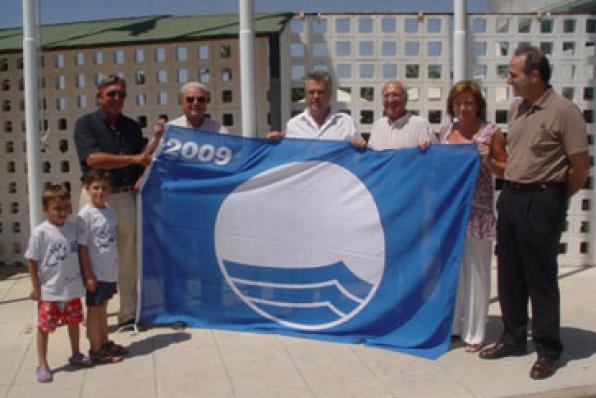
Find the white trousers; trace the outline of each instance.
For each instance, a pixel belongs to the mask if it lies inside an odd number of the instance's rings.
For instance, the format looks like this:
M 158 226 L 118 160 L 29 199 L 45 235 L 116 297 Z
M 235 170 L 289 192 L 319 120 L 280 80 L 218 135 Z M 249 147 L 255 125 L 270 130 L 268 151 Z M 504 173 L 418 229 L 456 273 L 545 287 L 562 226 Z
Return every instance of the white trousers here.
M 468 344 L 480 344 L 484 342 L 491 285 L 491 276 L 492 244 L 491 240 L 466 237 L 462 256 L 453 321 L 452 334 L 461 336 L 462 341 Z
M 108 203 L 115 213 L 117 221 L 116 235 L 119 261 L 119 274 L 118 283 L 120 303 L 118 318 L 119 323 L 128 321 L 136 317 L 137 299 L 138 295 L 137 290 L 138 266 L 137 261 L 137 228 L 136 195 L 134 191 L 119 193 L 114 193 L 109 196 Z M 80 198 L 79 204 L 80 208 L 89 202 L 89 196 L 83 187 Z

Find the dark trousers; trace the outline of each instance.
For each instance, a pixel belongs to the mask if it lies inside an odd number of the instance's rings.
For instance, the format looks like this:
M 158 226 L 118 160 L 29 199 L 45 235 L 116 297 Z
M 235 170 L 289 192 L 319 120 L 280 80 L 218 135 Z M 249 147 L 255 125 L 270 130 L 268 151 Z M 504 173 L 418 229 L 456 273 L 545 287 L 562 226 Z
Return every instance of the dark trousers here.
M 565 184 L 556 185 L 516 187 L 506 184 L 498 200 L 497 244 L 496 252 L 498 257 L 498 291 L 504 327 L 501 339 L 504 344 L 525 345 L 527 339 L 528 299 L 531 303 L 532 315 L 532 335 L 539 357 L 559 358 L 563 348 L 560 338 L 560 311 L 557 256 L 560 238 L 566 218 L 567 200 Z

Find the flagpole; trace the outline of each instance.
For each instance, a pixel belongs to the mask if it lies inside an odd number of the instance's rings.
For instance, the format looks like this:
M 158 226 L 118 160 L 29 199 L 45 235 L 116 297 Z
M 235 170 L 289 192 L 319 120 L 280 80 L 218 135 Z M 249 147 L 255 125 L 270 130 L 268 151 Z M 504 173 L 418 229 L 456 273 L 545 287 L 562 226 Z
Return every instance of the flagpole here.
M 242 135 L 246 137 L 254 137 L 256 134 L 256 110 L 255 87 L 254 43 L 255 39 L 253 18 L 254 18 L 254 0 L 239 0 L 240 18 L 240 29 L 239 33 L 240 51 L 241 96 Z
M 41 195 L 41 167 L 40 154 L 39 121 L 38 67 L 37 52 L 37 0 L 23 0 L 23 54 L 24 68 L 26 139 L 27 174 L 29 206 L 29 216 L 31 229 L 42 222 Z
M 467 0 L 454 0 L 454 22 L 453 45 L 453 75 L 454 83 L 466 79 L 466 67 L 467 63 L 466 50 L 466 21 L 467 13 L 466 6 Z

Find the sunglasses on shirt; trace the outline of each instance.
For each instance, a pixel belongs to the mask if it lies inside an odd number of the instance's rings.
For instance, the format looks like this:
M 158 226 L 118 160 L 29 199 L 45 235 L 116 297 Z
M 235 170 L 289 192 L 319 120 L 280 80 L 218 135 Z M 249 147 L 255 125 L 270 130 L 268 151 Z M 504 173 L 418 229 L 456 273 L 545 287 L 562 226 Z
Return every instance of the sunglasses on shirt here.
M 199 103 L 205 103 L 207 100 L 208 99 L 204 96 L 188 96 L 184 98 L 188 104 L 193 104 L 195 101 Z

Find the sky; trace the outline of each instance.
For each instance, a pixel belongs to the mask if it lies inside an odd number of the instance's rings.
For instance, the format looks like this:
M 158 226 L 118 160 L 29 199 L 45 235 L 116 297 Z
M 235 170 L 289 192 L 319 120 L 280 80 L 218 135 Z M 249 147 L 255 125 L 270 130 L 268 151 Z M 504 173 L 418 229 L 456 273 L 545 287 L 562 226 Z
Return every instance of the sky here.
M 49 24 L 99 19 L 106 19 L 137 16 L 160 15 L 185 15 L 231 13 L 238 13 L 238 0 L 175 0 L 171 1 L 157 0 L 39 0 L 38 10 L 41 24 Z M 255 7 L 257 12 L 273 11 L 338 12 L 415 12 L 419 11 L 432 12 L 453 12 L 453 0 L 293 0 L 254 0 Z M 22 25 L 22 0 L 0 0 L 2 4 L 0 15 L 0 28 L 18 27 Z M 486 0 L 468 0 L 468 12 L 484 12 L 488 11 Z

